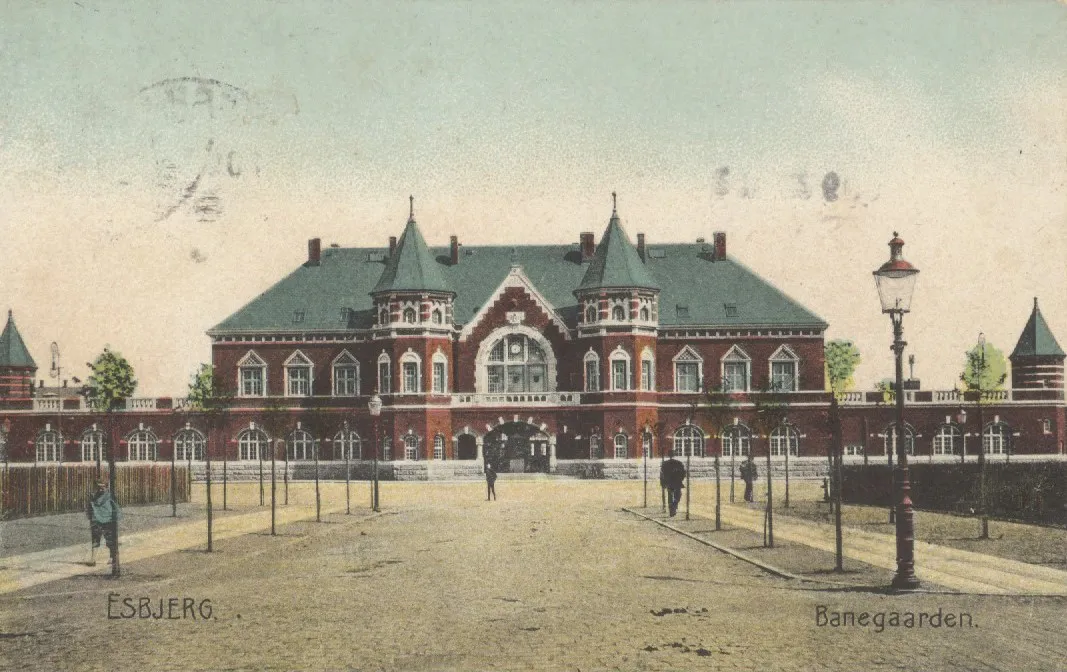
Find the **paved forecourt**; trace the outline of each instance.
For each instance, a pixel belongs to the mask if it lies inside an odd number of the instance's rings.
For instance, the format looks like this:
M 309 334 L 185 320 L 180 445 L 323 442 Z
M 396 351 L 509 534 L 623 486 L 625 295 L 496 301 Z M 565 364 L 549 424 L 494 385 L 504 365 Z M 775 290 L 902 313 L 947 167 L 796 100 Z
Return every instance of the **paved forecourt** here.
M 125 577 L 114 582 L 96 574 L 51 580 L 1 594 L 0 663 L 27 669 L 327 669 L 764 669 L 787 670 L 838 669 L 1061 669 L 1067 666 L 1067 638 L 1061 626 L 1064 602 L 1061 598 L 949 595 L 889 595 L 876 591 L 823 589 L 770 576 L 757 568 L 621 510 L 640 502 L 641 484 L 579 481 L 502 482 L 498 483 L 499 501 L 485 502 L 483 483 L 383 483 L 383 515 L 372 518 L 364 506 L 345 517 L 343 490 L 331 490 L 324 501 L 325 521 L 291 520 L 272 539 L 263 529 L 219 540 L 216 554 L 201 553 L 202 544 L 124 562 Z M 967 615 L 966 627 L 945 626 L 948 615 Z M 902 625 L 908 613 L 926 619 Z

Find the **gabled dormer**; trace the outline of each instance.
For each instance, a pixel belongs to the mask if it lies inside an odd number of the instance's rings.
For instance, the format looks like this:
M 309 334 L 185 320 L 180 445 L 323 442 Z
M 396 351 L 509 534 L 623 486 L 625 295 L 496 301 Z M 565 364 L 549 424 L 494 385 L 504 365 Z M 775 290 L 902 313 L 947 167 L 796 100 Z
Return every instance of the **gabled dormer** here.
M 642 327 L 654 329 L 658 323 L 658 298 L 660 287 L 653 278 L 641 256 L 626 235 L 617 212 L 616 195 L 613 191 L 613 209 L 609 223 L 588 264 L 582 280 L 574 292 L 579 304 L 579 327 L 581 331 L 615 327 Z
M 370 293 L 374 300 L 375 328 L 379 330 L 402 331 L 447 331 L 452 329 L 454 291 L 444 277 L 434 256 L 429 249 L 416 223 L 411 196 L 411 208 L 404 232 L 391 250 L 380 278 Z

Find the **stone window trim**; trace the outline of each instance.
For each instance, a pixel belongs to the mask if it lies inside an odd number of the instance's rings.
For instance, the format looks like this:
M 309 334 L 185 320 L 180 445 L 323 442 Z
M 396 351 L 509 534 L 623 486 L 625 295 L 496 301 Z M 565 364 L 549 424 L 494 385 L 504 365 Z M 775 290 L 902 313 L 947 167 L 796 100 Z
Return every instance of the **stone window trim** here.
M 391 394 L 392 388 L 392 376 L 391 359 L 388 353 L 384 351 L 378 356 L 376 361 L 377 367 L 377 394 Z M 383 374 L 383 364 L 384 366 L 384 377 Z
M 501 340 L 513 335 L 523 335 L 538 345 L 544 355 L 546 370 L 544 392 L 556 392 L 557 366 L 557 359 L 551 343 L 541 332 L 526 325 L 507 325 L 499 327 L 488 334 L 479 345 L 475 358 L 475 392 L 481 394 L 490 393 L 489 374 L 490 355 L 493 349 Z
M 270 439 L 266 433 L 261 429 L 257 427 L 250 427 L 244 429 L 239 432 L 236 438 L 238 446 L 238 460 L 243 461 L 258 461 L 260 457 L 265 455 L 266 450 L 270 448 Z
M 317 439 L 309 432 L 298 425 L 286 438 L 286 448 L 288 459 L 295 461 L 304 461 L 313 460 L 315 456 L 316 446 Z
M 721 431 L 720 438 L 722 445 L 722 455 L 725 457 L 747 457 L 751 451 L 751 441 L 753 437 L 753 432 L 747 425 L 735 421 L 735 423 L 727 426 Z
M 614 445 L 614 459 L 625 459 L 629 458 L 628 451 L 629 438 L 626 434 L 622 432 L 615 434 L 613 441 Z
M 777 391 L 799 391 L 800 367 L 800 357 L 787 345 L 783 344 L 774 352 L 768 360 L 768 379 L 772 387 Z M 779 389 L 776 385 L 774 370 L 775 363 L 783 364 L 792 363 L 793 367 L 792 378 L 792 385 L 783 389 Z
M 418 453 L 421 442 L 420 437 L 410 430 L 402 436 L 402 443 L 404 450 L 402 459 L 409 461 L 416 461 L 420 458 Z
M 640 360 L 640 373 L 639 389 L 643 391 L 655 391 L 656 387 L 656 378 L 655 357 L 651 349 L 647 346 L 642 349 Z M 647 370 L 648 376 L 645 375 L 646 369 L 645 364 L 648 364 Z
M 680 350 L 673 358 L 674 372 L 674 392 L 680 392 L 697 393 L 701 390 L 704 377 L 703 366 L 703 359 L 690 345 L 685 345 Z M 679 364 L 686 365 L 695 364 L 696 368 L 695 389 L 688 382 L 683 385 L 679 376 L 680 370 Z
M 83 462 L 95 462 L 98 455 L 102 461 L 104 458 L 103 448 L 105 439 L 104 433 L 95 423 L 83 432 L 79 441 L 81 452 L 81 458 Z
M 720 360 L 720 372 L 722 383 L 723 392 L 751 391 L 752 362 L 751 358 L 739 345 L 733 345 Z M 728 367 L 735 370 L 743 365 L 743 374 L 742 387 L 737 387 L 736 376 L 728 376 Z
M 583 390 L 587 392 L 597 392 L 601 390 L 600 371 L 600 357 L 591 347 L 588 352 L 583 356 Z
M 609 383 L 611 391 L 628 391 L 633 387 L 632 382 L 633 369 L 631 355 L 620 345 L 613 350 L 609 356 Z M 619 387 L 616 372 L 616 362 L 620 362 L 624 364 L 623 377 L 623 386 Z
M 206 449 L 206 437 L 203 432 L 190 426 L 186 426 L 178 430 L 174 435 L 172 439 L 175 452 L 175 459 L 178 461 L 200 461 L 204 460 L 204 453 Z
M 238 361 L 236 369 L 237 370 L 236 387 L 238 397 L 262 397 L 267 396 L 268 382 L 268 367 L 265 360 L 258 355 L 254 350 L 250 350 Z M 244 384 L 245 380 L 244 374 L 246 370 L 251 372 L 258 371 L 259 375 L 258 385 L 260 393 L 249 392 Z
M 283 368 L 285 389 L 284 396 L 289 397 L 308 397 L 313 396 L 314 384 L 314 368 L 311 360 L 301 350 L 296 350 L 285 360 Z M 307 378 L 306 383 L 307 389 L 306 393 L 294 392 L 294 385 L 303 386 L 305 381 L 300 380 L 299 373 L 301 369 L 305 370 Z
M 128 433 L 124 439 L 127 450 L 127 460 L 131 462 L 150 462 L 158 459 L 159 439 L 152 430 L 139 423 L 138 428 Z
M 331 395 L 348 397 L 360 395 L 361 385 L 361 368 L 357 359 L 345 348 L 336 356 L 331 363 Z M 343 389 L 340 394 L 338 382 L 345 382 L 338 375 L 339 369 L 344 370 L 346 369 L 355 371 L 354 391 L 349 393 Z
M 447 394 L 449 389 L 448 357 L 438 348 L 431 357 L 431 393 L 440 395 Z
M 50 423 L 46 423 L 44 429 L 38 432 L 34 440 L 35 454 L 35 462 L 57 462 L 61 463 L 63 455 L 62 446 L 64 442 L 62 434 L 52 427 Z
M 409 348 L 399 359 L 401 379 L 400 380 L 400 389 L 398 394 L 407 395 L 420 394 L 423 390 L 423 382 L 422 359 L 415 351 Z M 409 379 L 406 372 L 411 369 L 411 365 L 414 365 L 414 379 Z
M 939 425 L 936 432 L 933 437 L 931 450 L 933 455 L 958 455 L 962 450 L 963 432 L 961 427 L 957 423 L 951 422 L 944 422 Z
M 445 449 L 446 441 L 443 434 L 438 433 L 434 436 L 433 451 L 433 459 L 438 460 L 445 460 Z
M 795 457 L 799 457 L 799 450 L 801 435 L 795 426 L 787 422 L 783 422 L 772 431 L 768 438 L 769 445 L 772 457 L 784 457 L 786 453 L 786 447 L 788 447 L 789 455 Z
M 346 436 L 345 430 L 341 429 L 333 436 L 333 444 L 335 452 L 338 456 L 338 459 L 345 459 L 347 452 L 349 459 L 362 460 L 362 440 L 359 434 L 353 429 L 349 429 Z
M 895 441 L 896 423 L 892 422 L 883 429 L 881 436 L 883 439 L 883 455 L 887 454 L 891 449 L 896 456 Z M 907 455 L 914 456 L 915 440 L 919 437 L 913 425 L 905 421 L 904 439 Z
M 688 455 L 695 457 L 703 457 L 705 449 L 705 435 L 702 429 L 696 425 L 690 424 L 685 424 L 677 429 L 672 436 L 673 457 L 684 457 Z
M 982 446 L 986 455 L 1005 455 L 1009 453 L 1011 449 L 1012 433 L 1012 428 L 1005 422 L 997 418 L 992 421 L 987 423 L 983 429 L 982 438 Z

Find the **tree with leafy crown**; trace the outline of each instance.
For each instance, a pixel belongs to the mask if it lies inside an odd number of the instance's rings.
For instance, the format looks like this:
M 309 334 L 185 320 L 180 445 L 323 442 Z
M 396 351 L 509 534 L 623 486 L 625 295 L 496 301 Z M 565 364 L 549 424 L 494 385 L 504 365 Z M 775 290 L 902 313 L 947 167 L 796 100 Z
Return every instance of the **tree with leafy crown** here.
M 982 345 L 976 345 L 965 353 L 965 364 L 959 380 L 964 384 L 966 391 L 985 391 L 1001 389 L 1007 377 L 1007 361 L 1002 351 L 997 348 L 989 342 L 984 342 L 984 358 Z

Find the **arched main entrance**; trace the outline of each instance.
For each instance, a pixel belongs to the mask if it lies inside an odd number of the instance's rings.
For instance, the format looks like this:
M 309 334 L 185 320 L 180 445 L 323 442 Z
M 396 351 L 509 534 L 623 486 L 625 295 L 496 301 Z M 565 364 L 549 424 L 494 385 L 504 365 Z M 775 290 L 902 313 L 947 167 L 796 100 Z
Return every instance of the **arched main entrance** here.
M 486 464 L 491 464 L 498 473 L 549 472 L 549 437 L 536 426 L 520 422 L 511 422 L 497 427 L 485 435 L 483 447 Z

